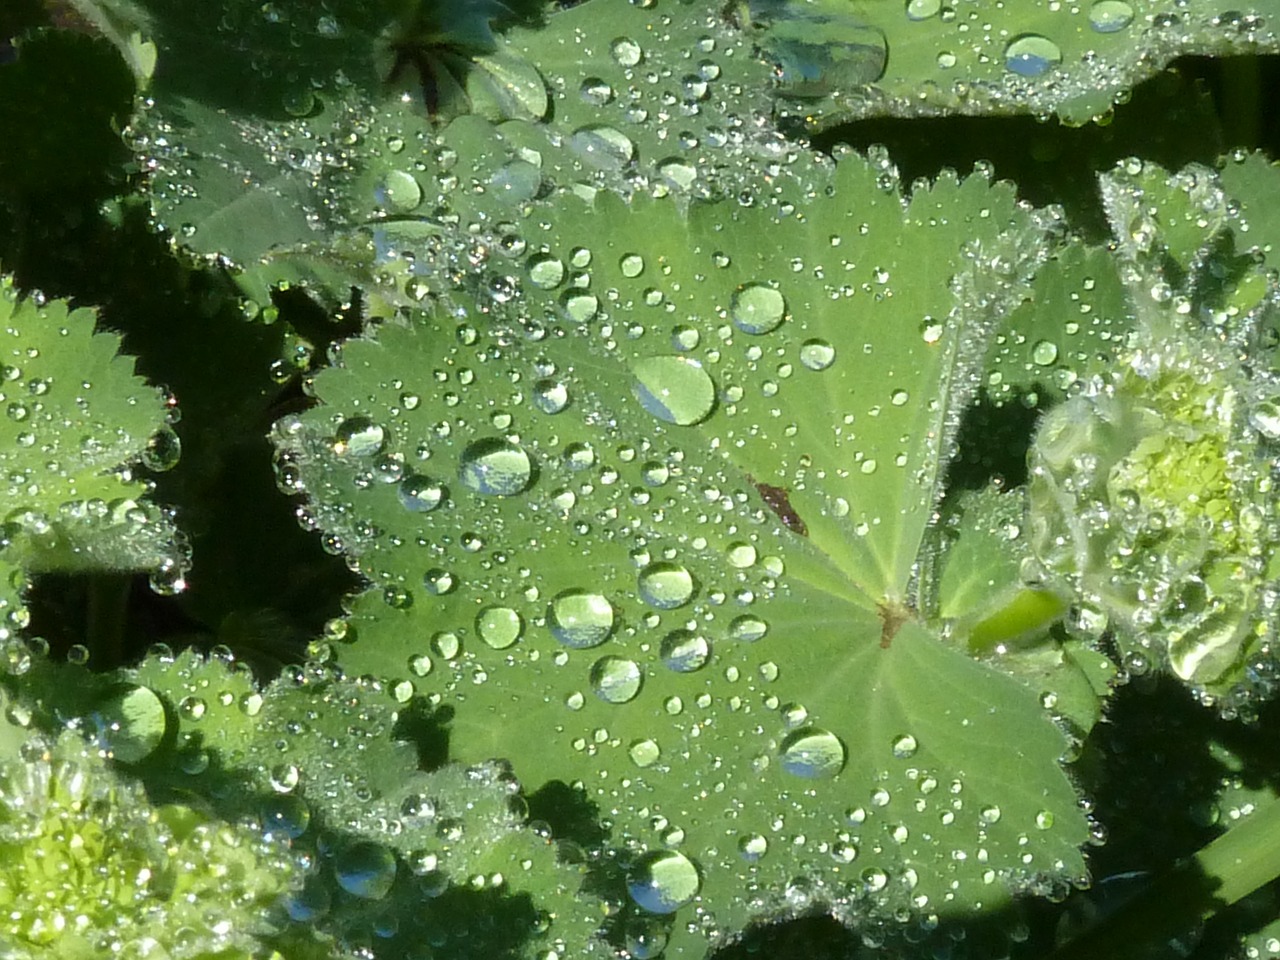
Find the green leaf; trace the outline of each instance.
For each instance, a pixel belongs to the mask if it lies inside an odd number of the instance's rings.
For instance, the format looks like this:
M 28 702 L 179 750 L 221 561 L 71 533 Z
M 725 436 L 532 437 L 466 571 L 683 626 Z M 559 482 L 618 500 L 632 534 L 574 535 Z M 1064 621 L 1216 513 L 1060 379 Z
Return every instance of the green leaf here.
M 179 590 L 187 561 L 169 515 L 146 500 L 147 486 L 132 473 L 136 463 L 161 471 L 177 462 L 178 439 L 166 422 L 170 407 L 164 395 L 134 375 L 132 359 L 118 354 L 119 337 L 95 330 L 95 314 L 89 309 L 69 310 L 65 301 L 20 297 L 9 277 L 0 278 L 0 309 L 8 339 L 0 354 L 0 385 L 6 415 L 0 422 L 0 465 L 8 485 L 1 559 L 6 571 L 0 605 L 7 605 L 5 629 L 26 625 L 18 597 L 21 573 L 149 570 L 159 590 Z
M 281 461 L 309 494 L 308 515 L 372 582 L 352 604 L 350 642 L 333 650 L 344 670 L 386 678 L 449 710 L 449 755 L 464 762 L 510 757 L 527 788 L 570 782 L 605 813 L 632 892 L 623 928 L 675 911 L 668 955 L 696 955 L 757 919 L 818 904 L 850 920 L 915 908 L 928 916 L 997 906 L 1014 887 L 1081 876 L 1086 823 L 1057 761 L 1067 744 L 1031 690 L 946 645 L 918 618 L 913 576 L 958 422 L 996 314 L 1018 295 L 1045 248 L 1044 224 L 986 178 L 945 176 L 904 203 L 881 166 L 853 154 L 809 180 L 782 175 L 744 201 L 681 205 L 673 198 L 555 195 L 531 216 L 515 262 L 493 258 L 454 285 L 449 308 L 409 311 L 348 342 L 310 388 L 322 406 L 276 424 Z M 682 924 L 693 900 L 709 919 L 699 934 Z M 994 752 L 986 745 L 1017 730 L 1017 746 Z
M 742 3 L 739 17 L 757 29 L 762 54 L 777 64 L 783 117 L 815 127 L 888 114 L 903 116 L 1008 113 L 1055 114 L 1076 126 L 1106 114 L 1137 85 L 1180 55 L 1221 55 L 1278 51 L 1280 43 L 1273 25 L 1279 11 L 1274 0 L 1259 0 L 1227 13 L 1206 0 L 1099 0 L 1082 6 L 1012 4 L 969 10 L 934 0 L 912 0 L 906 3 L 757 0 Z M 858 49 L 877 49 L 877 56 L 855 54 Z

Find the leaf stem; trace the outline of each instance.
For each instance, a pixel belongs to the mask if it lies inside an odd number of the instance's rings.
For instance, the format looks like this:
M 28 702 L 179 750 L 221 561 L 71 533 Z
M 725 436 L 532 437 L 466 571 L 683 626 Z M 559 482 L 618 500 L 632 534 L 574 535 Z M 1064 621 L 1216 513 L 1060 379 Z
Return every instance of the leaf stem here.
M 1280 799 L 1273 796 L 1262 802 L 1254 813 L 1189 857 L 1162 873 L 1138 895 L 1051 953 L 1049 960 L 1128 960 L 1167 943 L 1190 929 L 1196 921 L 1206 920 L 1280 876 Z

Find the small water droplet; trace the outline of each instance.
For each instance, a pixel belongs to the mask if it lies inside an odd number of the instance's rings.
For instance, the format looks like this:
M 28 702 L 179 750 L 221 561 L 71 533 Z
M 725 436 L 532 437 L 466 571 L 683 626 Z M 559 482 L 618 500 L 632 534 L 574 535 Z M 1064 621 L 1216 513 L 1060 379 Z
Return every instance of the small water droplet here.
M 916 738 L 909 734 L 904 734 L 894 739 L 892 746 L 892 751 L 895 758 L 904 759 L 914 756 L 918 749 L 918 744 Z
M 593 690 L 600 699 L 610 704 L 620 704 L 632 700 L 639 692 L 644 677 L 639 666 L 635 661 L 615 656 L 605 656 L 594 662 L 590 672 L 590 681 Z
M 745 333 L 757 335 L 767 333 L 777 328 L 784 321 L 786 310 L 785 299 L 780 291 L 768 285 L 757 283 L 751 283 L 738 288 L 732 296 L 730 311 L 734 324 Z
M 624 67 L 633 67 L 638 65 L 643 57 L 643 51 L 639 44 L 627 37 L 619 37 L 611 43 L 610 49 L 615 62 Z
M 1024 77 L 1033 78 L 1043 75 L 1062 63 L 1062 53 L 1058 45 L 1048 38 L 1038 34 L 1027 33 L 1014 37 L 1004 49 L 1005 67 L 1012 72 Z
M 682 673 L 694 672 L 704 666 L 710 658 L 711 648 L 709 641 L 703 636 L 692 631 L 681 629 L 667 634 L 661 642 L 659 653 L 665 665 L 671 670 Z
M 573 133 L 569 141 L 571 149 L 581 158 L 596 167 L 605 170 L 620 170 L 633 160 L 636 149 L 634 142 L 622 132 L 611 126 L 600 124 L 594 124 L 580 128 Z
M 628 753 L 631 759 L 638 767 L 645 768 L 650 766 L 660 758 L 661 753 L 659 745 L 651 739 L 642 739 L 634 742 L 628 747 Z
M 1033 347 L 1031 356 L 1034 363 L 1041 366 L 1048 366 L 1053 364 L 1057 360 L 1058 354 L 1058 349 L 1057 344 L 1052 341 L 1046 340 L 1040 340 Z
M 1119 0 L 1097 0 L 1089 9 L 1089 20 L 1091 28 L 1099 33 L 1110 33 L 1119 32 L 1131 24 L 1134 18 L 1134 10 L 1130 3 Z
M 367 417 L 353 417 L 344 420 L 337 429 L 332 448 L 336 455 L 346 457 L 369 457 L 381 452 L 385 444 L 385 430 Z
M 461 456 L 459 468 L 459 478 L 464 486 L 482 495 L 501 496 L 510 496 L 523 492 L 533 480 L 533 464 L 526 451 L 515 443 L 497 438 L 487 438 L 470 443 Z
M 759 834 L 751 834 L 738 838 L 738 851 L 741 858 L 748 863 L 757 862 L 767 854 L 769 844 L 767 838 Z
M 569 393 L 566 385 L 554 379 L 541 379 L 534 384 L 532 396 L 533 404 L 541 412 L 552 415 L 562 412 L 569 404 Z
M 694 425 L 707 418 L 715 408 L 715 386 L 711 378 L 698 361 L 687 357 L 669 355 L 641 358 L 634 363 L 632 370 L 635 381 L 632 391 L 645 410 L 660 420 L 682 426 Z
M 493 649 L 505 649 L 517 642 L 523 630 L 523 622 L 518 612 L 510 608 L 502 606 L 491 606 L 481 610 L 476 619 L 476 630 L 483 642 Z
M 831 366 L 835 359 L 836 353 L 835 348 L 826 341 L 818 339 L 811 339 L 803 343 L 800 348 L 799 355 L 801 363 L 805 368 L 814 371 L 822 371 Z
M 631 278 L 637 277 L 644 271 L 644 260 L 641 255 L 634 253 L 628 253 L 621 257 L 619 263 L 619 268 L 624 277 Z
M 627 890 L 632 900 L 643 909 L 656 914 L 670 914 L 691 902 L 699 892 L 701 881 L 697 868 L 690 859 L 678 851 L 665 850 L 646 853 L 637 860 L 628 873 Z
M 446 496 L 446 489 L 431 477 L 411 473 L 403 478 L 397 488 L 398 499 L 405 509 L 417 513 L 426 513 L 435 510 Z
M 696 588 L 695 582 L 688 570 L 678 564 L 666 562 L 658 562 L 646 566 L 638 575 L 638 587 L 641 598 L 650 605 L 661 610 L 673 609 L 684 605 L 692 599 Z
M 906 14 L 909 19 L 915 21 L 925 20 L 935 16 L 940 12 L 942 4 L 941 0 L 906 0 Z
M 553 636 L 562 644 L 568 647 L 579 649 L 594 647 L 606 641 L 612 632 L 615 620 L 613 607 L 603 595 L 580 590 L 570 590 L 557 595 L 551 602 L 548 613 L 548 623 Z
M 612 101 L 614 97 L 614 91 L 608 82 L 598 77 L 592 76 L 583 80 L 579 88 L 579 94 L 583 101 L 594 106 L 602 106 Z
M 530 283 L 537 288 L 547 290 L 554 289 L 564 280 L 567 271 L 563 261 L 551 255 L 538 255 L 530 259 L 527 265 L 527 271 Z
M 729 637 L 740 642 L 754 643 L 763 638 L 768 633 L 768 625 L 758 617 L 749 614 L 737 617 L 729 624 Z
M 844 767 L 846 760 L 846 751 L 843 743 L 835 734 L 815 726 L 805 726 L 792 732 L 786 736 L 779 747 L 779 755 L 783 768 L 790 774 L 807 779 L 829 779 L 837 775 Z
M 334 862 L 334 875 L 340 887 L 353 896 L 368 900 L 380 900 L 388 894 L 394 884 L 396 873 L 396 861 L 394 855 L 383 846 L 367 841 L 359 841 L 347 847 L 338 854 Z

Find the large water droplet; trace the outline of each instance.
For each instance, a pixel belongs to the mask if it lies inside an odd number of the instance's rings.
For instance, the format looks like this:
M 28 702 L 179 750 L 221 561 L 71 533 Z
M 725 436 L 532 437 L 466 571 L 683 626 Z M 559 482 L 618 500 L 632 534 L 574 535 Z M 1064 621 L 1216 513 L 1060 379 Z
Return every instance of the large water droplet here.
M 673 609 L 684 605 L 692 599 L 696 586 L 694 579 L 687 569 L 675 563 L 658 562 L 646 566 L 638 575 L 638 586 L 641 597 L 645 602 L 658 609 Z
M 753 615 L 743 615 L 734 619 L 729 626 L 729 635 L 732 639 L 742 642 L 754 643 L 763 638 L 768 633 L 768 626 L 765 621 Z
M 565 264 L 559 259 L 550 255 L 539 255 L 530 259 L 527 267 L 527 271 L 530 283 L 537 288 L 547 290 L 555 288 L 563 281 L 566 274 Z
M 386 173 L 379 185 L 376 196 L 377 202 L 390 212 L 400 214 L 408 213 L 418 207 L 423 197 L 422 188 L 414 177 L 409 173 L 397 170 Z
M 906 14 L 909 19 L 915 21 L 925 20 L 937 15 L 940 11 L 942 4 L 941 0 L 907 0 L 906 7 Z
M 1062 53 L 1058 45 L 1048 38 L 1038 34 L 1022 34 L 1012 39 L 1006 47 L 1004 52 L 1006 69 L 1023 77 L 1033 78 L 1041 76 L 1062 62 Z
M 1131 24 L 1134 18 L 1134 11 L 1132 6 L 1123 0 L 1097 0 L 1091 7 L 1089 11 L 1089 21 L 1092 28 L 1099 33 L 1113 33 L 1122 30 Z
M 570 147 L 582 159 L 601 169 L 610 170 L 619 170 L 631 162 L 635 155 L 635 143 L 623 133 L 615 128 L 601 124 L 594 124 L 577 129 L 570 138 Z
M 477 632 L 483 642 L 494 649 L 504 649 L 512 645 L 519 639 L 523 629 L 523 622 L 518 612 L 510 608 L 501 606 L 493 606 L 482 609 L 477 616 L 476 625 Z
M 352 417 L 344 420 L 337 429 L 332 449 L 336 455 L 347 457 L 369 457 L 381 452 L 385 444 L 385 430 L 367 417 Z
M 556 596 L 551 602 L 548 613 L 548 625 L 554 637 L 565 646 L 580 649 L 594 647 L 606 641 L 613 630 L 615 617 L 612 605 L 603 595 L 579 590 L 570 590 Z
M 643 909 L 656 914 L 670 914 L 692 901 L 699 891 L 701 881 L 696 867 L 690 859 L 676 850 L 650 851 L 639 858 L 628 873 L 627 888 L 631 899 Z
M 698 670 L 709 661 L 711 650 L 710 644 L 706 637 L 688 630 L 680 629 L 667 634 L 661 643 L 659 652 L 665 665 L 674 671 L 684 673 Z
M 91 720 L 96 729 L 97 736 L 115 760 L 129 764 L 138 763 L 153 753 L 163 740 L 166 729 L 166 714 L 164 704 L 155 692 L 144 686 L 131 686 L 118 689 L 104 698 L 91 713 Z
M 633 67 L 638 65 L 643 57 L 642 47 L 635 41 L 626 37 L 620 37 L 613 41 L 610 48 L 614 60 L 623 67 Z
M 1040 340 L 1033 347 L 1031 356 L 1034 363 L 1041 366 L 1048 366 L 1053 364 L 1057 360 L 1058 354 L 1058 347 L 1053 341 L 1045 340 Z
M 816 726 L 805 726 L 790 733 L 780 744 L 779 755 L 783 768 L 793 775 L 807 779 L 828 779 L 837 775 L 843 768 L 846 761 L 846 753 L 844 745 L 839 738 L 832 733 Z
M 416 474 L 410 474 L 402 479 L 398 487 L 398 498 L 403 507 L 412 512 L 425 513 L 435 510 L 446 496 L 445 488 L 432 478 Z
M 692 358 L 671 355 L 642 358 L 636 361 L 631 369 L 635 380 L 633 393 L 647 412 L 663 421 L 683 426 L 699 423 L 710 415 L 715 405 L 715 385 L 700 363 Z
M 784 320 L 786 308 L 785 298 L 777 289 L 763 284 L 751 283 L 737 289 L 731 299 L 731 314 L 734 324 L 742 331 L 749 334 L 764 334 L 776 329 Z
M 525 450 L 516 444 L 500 438 L 486 438 L 472 443 L 464 450 L 460 463 L 459 473 L 462 484 L 475 492 L 485 495 L 508 496 L 520 493 L 528 487 L 533 477 L 533 464 Z
M 569 393 L 566 385 L 554 379 L 541 379 L 534 384 L 532 395 L 533 405 L 542 412 L 548 414 L 561 413 L 569 404 Z
M 824 340 L 814 339 L 803 342 L 800 348 L 799 355 L 801 363 L 805 368 L 814 371 L 822 371 L 831 366 L 835 359 L 836 352 L 833 346 Z
M 392 853 L 381 845 L 366 841 L 360 841 L 350 845 L 339 853 L 334 862 L 335 876 L 340 887 L 348 893 L 362 899 L 376 900 L 385 897 L 394 883 L 396 872 L 396 860 Z
M 642 685 L 643 677 L 640 667 L 635 661 L 615 656 L 605 656 L 596 661 L 590 672 L 590 680 L 593 690 L 600 699 L 608 703 L 617 704 L 628 702 L 637 695 Z

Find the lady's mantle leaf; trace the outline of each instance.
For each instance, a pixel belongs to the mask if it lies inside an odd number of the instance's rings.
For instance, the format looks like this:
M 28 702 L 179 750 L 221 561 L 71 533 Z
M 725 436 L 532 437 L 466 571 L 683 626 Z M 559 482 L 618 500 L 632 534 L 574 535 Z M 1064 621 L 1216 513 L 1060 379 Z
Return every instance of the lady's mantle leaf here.
M 164 395 L 134 375 L 132 359 L 118 354 L 119 337 L 94 330 L 95 315 L 88 309 L 68 310 L 66 302 L 20 298 L 9 277 L 0 278 L 0 328 L 5 333 L 0 349 L 0 399 L 6 415 L 0 419 L 0 464 L 5 486 L 0 562 L 7 572 L 0 593 L 0 608 L 9 603 L 0 633 L 26 623 L 13 590 L 17 571 L 149 570 L 160 586 L 172 590 L 187 563 L 169 516 L 145 500 L 146 486 L 133 476 L 131 463 L 162 470 L 176 464 L 179 442 L 165 419 L 169 411 Z
M 756 203 L 679 206 L 674 199 L 557 196 L 531 217 L 519 260 L 485 262 L 473 275 L 461 259 L 449 305 L 384 322 L 343 346 L 338 365 L 315 378 L 320 407 L 276 425 L 282 472 L 312 496 L 308 514 L 374 583 L 352 606 L 350 644 L 335 651 L 344 669 L 403 683 L 449 713 L 450 754 L 460 761 L 510 757 L 527 788 L 557 780 L 576 785 L 610 825 L 609 845 L 628 872 L 626 928 L 674 913 L 668 956 L 695 956 L 759 918 L 820 904 L 852 921 L 905 908 L 930 915 L 1003 903 L 1009 883 L 1081 877 L 1086 823 L 1058 760 L 1066 743 L 1030 690 L 940 642 L 917 618 L 912 574 L 959 414 L 996 313 L 1019 293 L 1044 244 L 1044 229 L 1003 187 L 947 176 L 906 203 L 874 164 L 852 154 L 808 184 L 780 176 Z

